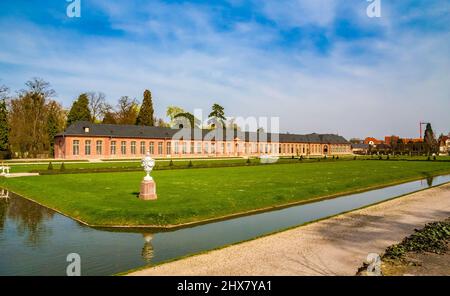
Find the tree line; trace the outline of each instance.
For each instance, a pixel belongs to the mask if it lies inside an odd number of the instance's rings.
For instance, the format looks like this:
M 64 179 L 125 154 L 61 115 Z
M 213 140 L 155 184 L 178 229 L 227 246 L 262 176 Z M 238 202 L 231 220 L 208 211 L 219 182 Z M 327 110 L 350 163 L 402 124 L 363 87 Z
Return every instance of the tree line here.
M 63 130 L 65 122 L 65 113 L 62 107 L 54 98 L 56 94 L 47 81 L 37 78 L 25 82 L 25 88 L 18 91 L 14 97 L 10 97 L 10 90 L 5 86 L 0 86 L 0 158 L 10 158 L 12 154 L 22 157 L 37 157 L 52 150 L 52 146 L 54 135 Z
M 33 78 L 25 83 L 25 88 L 17 91 L 15 95 L 11 95 L 10 88 L 0 84 L 0 159 L 14 158 L 32 158 L 53 157 L 54 151 L 54 138 L 56 134 L 63 132 L 65 128 L 78 121 L 87 121 L 106 124 L 120 124 L 167 127 L 195 127 L 204 128 L 199 120 L 192 114 L 177 106 L 168 106 L 166 115 L 171 121 L 166 123 L 163 118 L 157 118 L 154 111 L 152 95 L 150 90 L 144 90 L 142 104 L 127 96 L 122 96 L 115 107 L 107 102 L 105 94 L 101 92 L 88 92 L 80 94 L 73 102 L 69 110 L 65 110 L 62 105 L 55 100 L 56 94 L 50 83 L 40 78 Z M 208 128 L 226 127 L 226 119 L 223 107 L 218 104 L 213 104 L 208 123 Z M 238 128 L 234 123 L 230 122 L 228 127 Z
M 411 155 L 409 156 L 418 155 L 426 155 L 430 156 L 439 153 L 439 144 L 444 137 L 442 133 L 437 140 L 431 125 L 431 123 L 427 123 L 423 138 L 420 139 L 420 141 L 408 140 L 392 135 L 389 142 L 384 142 L 380 144 L 374 145 L 368 145 L 368 150 L 364 153 L 375 155 Z M 348 140 L 353 144 L 359 144 L 363 143 L 363 140 L 355 138 Z
M 154 117 L 154 112 L 151 92 L 145 89 L 142 106 L 138 101 L 127 96 L 122 96 L 118 101 L 116 108 L 107 103 L 105 95 L 101 92 L 95 93 L 96 92 L 83 93 L 75 100 L 67 114 L 67 118 L 66 127 L 78 121 L 90 121 L 95 123 L 114 124 L 144 125 L 148 126 L 165 125 L 164 119 L 158 119 Z

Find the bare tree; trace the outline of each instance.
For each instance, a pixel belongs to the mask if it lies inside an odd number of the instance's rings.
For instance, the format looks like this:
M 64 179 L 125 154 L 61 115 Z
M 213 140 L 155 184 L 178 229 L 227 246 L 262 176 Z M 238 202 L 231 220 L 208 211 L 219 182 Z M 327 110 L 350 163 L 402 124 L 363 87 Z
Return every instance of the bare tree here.
M 8 87 L 4 85 L 0 85 L 0 99 L 2 100 L 8 98 L 9 93 L 9 89 Z
M 40 78 L 35 77 L 25 83 L 27 87 L 27 89 L 23 89 L 19 91 L 19 95 L 23 96 L 28 95 L 36 95 L 41 96 L 44 100 L 56 97 L 56 92 L 51 88 L 50 83 Z
M 154 119 L 155 125 L 159 127 L 169 127 L 171 126 L 170 123 L 166 123 L 163 118 L 157 118 L 155 115 Z
M 138 103 L 136 99 L 132 99 L 127 96 L 124 96 L 119 99 L 119 102 L 117 108 L 118 110 L 116 114 L 117 114 L 117 123 L 120 124 L 124 124 L 133 125 L 137 122 L 136 121 L 139 111 L 139 107 Z
M 89 108 L 91 113 L 92 119 L 93 122 L 97 122 L 101 120 L 104 116 L 107 111 L 108 111 L 105 94 L 101 92 L 95 93 L 97 92 L 91 92 L 87 93 L 89 100 Z
M 231 118 L 227 120 L 226 124 L 226 128 L 229 129 L 239 131 L 241 131 L 241 127 L 236 123 L 236 119 L 235 118 Z

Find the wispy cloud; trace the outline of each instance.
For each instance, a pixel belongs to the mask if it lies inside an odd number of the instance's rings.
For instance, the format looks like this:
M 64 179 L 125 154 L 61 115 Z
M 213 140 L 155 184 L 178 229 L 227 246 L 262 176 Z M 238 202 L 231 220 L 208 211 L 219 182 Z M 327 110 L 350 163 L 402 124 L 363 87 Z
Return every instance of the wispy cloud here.
M 447 1 L 417 1 L 415 9 L 407 5 L 405 1 L 383 1 L 383 18 L 371 20 L 365 16 L 366 1 L 299 1 L 226 1 L 209 5 L 210 1 L 124 1 L 86 1 L 82 18 L 62 25 L 56 20 L 52 23 L 44 23 L 31 16 L 13 17 L 7 14 L 2 16 L 0 22 L 0 67 L 3 81 L 16 89 L 22 87 L 24 81 L 34 76 L 41 76 L 51 82 L 66 107 L 81 91 L 102 90 L 112 102 L 122 95 L 130 95 L 140 98 L 145 87 L 153 90 L 158 113 L 163 116 L 165 107 L 171 104 L 183 106 L 187 109 L 201 108 L 208 109 L 213 102 L 224 104 L 229 115 L 240 116 L 281 116 L 281 129 L 293 132 L 338 132 L 348 137 L 369 135 L 382 136 L 387 133 L 416 136 L 416 124 L 421 119 L 431 120 L 439 132 L 449 128 L 450 121 L 446 111 L 450 109 L 450 90 L 448 86 L 450 63 L 448 54 L 450 44 L 449 25 L 445 26 L 441 19 L 446 17 L 437 4 Z M 95 23 L 101 23 L 101 30 L 93 28 Z
M 280 0 L 278 1 L 262 1 L 262 4 L 260 8 L 261 12 L 269 18 L 278 24 L 285 27 L 300 27 L 309 25 L 322 26 L 327 26 L 331 25 L 336 17 L 337 10 L 337 6 L 344 2 L 333 0 L 299 1 L 300 0 Z

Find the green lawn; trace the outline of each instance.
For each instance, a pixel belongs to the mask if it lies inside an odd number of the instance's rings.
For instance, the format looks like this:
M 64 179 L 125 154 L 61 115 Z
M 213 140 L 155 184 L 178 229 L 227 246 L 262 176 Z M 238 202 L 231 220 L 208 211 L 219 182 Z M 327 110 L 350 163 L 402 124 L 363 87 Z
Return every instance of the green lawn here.
M 68 162 L 64 162 L 65 169 L 72 172 L 76 171 L 80 172 L 99 169 L 109 169 L 118 170 L 125 169 L 140 170 L 142 169 L 140 160 L 130 161 L 119 161 L 92 162 L 82 162 L 78 163 Z M 173 159 L 171 168 L 174 169 L 183 168 L 187 168 L 190 161 L 194 167 L 209 167 L 232 166 L 241 166 L 246 165 L 247 159 L 245 158 L 239 158 L 217 159 L 211 158 L 213 159 Z M 11 173 L 32 172 L 42 172 L 46 173 L 48 168 L 48 163 L 38 163 L 20 164 L 16 163 L 11 165 Z M 156 165 L 155 170 L 169 168 L 170 160 L 165 159 L 163 160 L 156 160 Z M 279 160 L 280 163 L 297 163 L 299 159 L 284 158 Z M 53 165 L 53 172 L 59 172 L 61 165 L 60 160 L 52 163 Z M 256 158 L 251 158 L 251 163 L 256 165 L 260 163 L 260 160 Z M 310 159 L 304 159 L 303 162 L 314 162 L 318 160 L 315 157 Z M 330 157 L 327 161 L 333 161 Z M 345 159 L 341 157 L 342 160 Z
M 72 170 L 72 171 L 85 172 L 91 170 L 119 170 L 123 169 L 130 170 L 141 170 L 141 160 L 134 160 L 120 161 L 116 160 L 114 161 L 92 162 L 65 162 L 64 164 L 67 171 Z M 192 162 L 193 167 L 204 167 L 233 166 L 246 165 L 247 159 L 243 158 L 213 159 L 178 159 L 174 158 L 172 164 L 172 169 L 187 168 L 189 163 Z M 46 173 L 48 167 L 48 163 L 31 163 L 25 164 L 8 161 L 6 163 L 11 166 L 11 173 L 29 172 L 33 172 L 37 171 Z M 404 160 L 413 161 L 426 161 L 428 157 L 422 156 L 390 156 L 390 161 Z M 171 160 L 163 159 L 158 159 L 156 162 L 156 170 L 161 169 L 168 169 Z M 320 161 L 328 161 L 326 162 L 336 161 L 353 160 L 355 156 L 348 155 L 346 156 L 340 156 L 340 160 L 334 160 L 330 156 L 326 160 L 321 157 Z M 293 159 L 289 157 L 279 159 L 279 163 L 298 163 L 298 158 Z M 378 156 L 356 156 L 356 160 L 378 160 Z M 59 160 L 53 162 L 53 171 L 58 172 L 62 163 Z M 450 161 L 450 156 L 439 156 L 435 159 L 439 161 Z M 301 161 L 305 163 L 318 161 L 317 157 L 312 157 L 309 159 L 305 158 Z M 259 159 L 252 157 L 251 164 L 259 164 Z M 387 156 L 382 156 L 385 161 Z
M 94 225 L 172 225 L 202 220 L 295 202 L 308 200 L 329 195 L 359 190 L 369 187 L 378 186 L 439 174 L 450 173 L 450 162 L 404 161 L 337 161 L 335 162 L 320 162 L 241 167 L 155 171 L 152 175 L 157 183 L 158 200 L 154 202 L 140 201 L 137 197 L 140 183 L 144 174 L 140 172 L 84 174 L 73 174 L 6 179 L 0 177 L 0 186 L 4 187 Z
M 82 162 L 78 163 L 68 162 L 64 163 L 66 170 L 73 170 L 86 171 L 94 169 L 141 169 L 141 160 L 134 160 L 120 161 L 116 160 L 114 161 L 92 162 Z M 173 169 L 182 168 L 186 168 L 191 161 L 193 167 L 209 167 L 246 165 L 247 160 L 246 158 L 210 159 L 178 159 L 174 158 L 172 164 Z M 32 163 L 26 164 L 15 163 L 11 164 L 11 173 L 30 172 L 41 171 L 45 172 L 48 168 L 48 163 Z M 156 160 L 156 170 L 161 169 L 168 168 L 171 160 L 165 159 L 163 160 Z M 287 163 L 297 163 L 299 159 L 283 158 L 278 162 Z M 59 171 L 61 165 L 61 161 L 52 162 L 54 171 Z M 259 164 L 259 159 L 255 158 L 251 158 L 251 164 Z M 315 157 L 310 159 L 304 159 L 303 162 L 307 162 L 316 161 Z M 332 161 L 331 157 L 328 161 Z
M 64 165 L 67 170 L 71 170 L 75 169 L 79 170 L 100 169 L 141 169 L 141 163 L 139 159 L 134 161 L 115 161 L 93 162 L 83 162 L 79 163 L 65 162 Z M 42 164 L 39 163 L 29 164 L 12 163 L 14 164 L 10 164 L 12 173 L 39 171 L 46 171 L 48 167 L 48 163 Z M 206 164 L 212 165 L 231 164 L 245 164 L 245 159 L 239 158 L 241 159 L 198 159 L 192 160 L 193 164 L 205 165 Z M 187 167 L 190 160 L 173 159 L 173 168 L 183 167 Z M 170 163 L 170 160 L 156 160 L 157 167 L 168 167 Z M 54 171 L 58 171 L 60 169 L 61 163 L 60 161 L 52 162 Z

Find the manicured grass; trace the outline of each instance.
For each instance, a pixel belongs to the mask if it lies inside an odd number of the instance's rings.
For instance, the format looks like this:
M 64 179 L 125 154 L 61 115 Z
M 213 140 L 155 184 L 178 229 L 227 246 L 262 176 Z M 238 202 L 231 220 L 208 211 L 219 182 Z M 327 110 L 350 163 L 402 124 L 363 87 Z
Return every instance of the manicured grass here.
M 114 171 L 121 170 L 141 170 L 141 160 L 125 161 L 113 160 L 115 161 L 93 162 L 64 162 L 66 173 L 73 173 L 94 172 L 94 170 L 110 170 Z M 174 158 L 170 169 L 187 168 L 189 163 L 192 162 L 193 167 L 211 167 L 242 166 L 247 164 L 247 158 L 209 159 L 180 159 Z M 11 167 L 11 173 L 31 172 L 50 173 L 47 171 L 48 165 L 48 163 L 31 163 L 27 164 L 17 163 L 8 163 Z M 345 155 L 338 158 L 340 159 L 333 159 L 331 156 L 326 159 L 320 157 L 302 158 L 303 163 L 322 161 L 330 162 L 335 161 L 369 160 L 378 161 L 378 156 L 359 156 Z M 389 161 L 407 160 L 408 161 L 426 161 L 428 157 L 422 156 L 390 156 Z M 170 163 L 170 159 L 157 159 L 155 170 L 169 168 Z M 282 157 L 277 163 L 298 163 L 298 158 Z M 61 161 L 52 161 L 54 173 L 59 172 L 61 165 Z M 450 161 L 450 156 L 436 156 L 437 161 Z M 250 162 L 253 165 L 261 164 L 258 158 L 251 158 Z M 384 162 L 387 156 L 382 156 Z
M 156 165 L 155 170 L 168 168 L 170 166 L 174 169 L 181 168 L 186 168 L 191 161 L 194 167 L 214 167 L 240 165 L 246 165 L 247 159 L 243 158 L 215 159 L 214 158 L 208 159 L 181 159 L 173 158 L 171 166 L 170 163 L 170 159 L 156 160 Z M 68 171 L 72 171 L 79 170 L 80 172 L 99 169 L 141 169 L 141 161 L 137 160 L 131 161 L 132 160 L 125 161 L 113 160 L 115 161 L 91 162 L 82 162 L 80 163 L 64 162 L 65 168 Z M 48 168 L 48 161 L 47 163 L 19 164 L 10 164 L 11 168 L 11 173 L 32 172 L 45 172 Z M 298 162 L 298 159 L 284 158 L 279 160 L 280 163 L 294 163 Z M 52 162 L 53 167 L 53 171 L 59 171 L 61 166 L 61 162 L 60 160 Z M 250 160 L 252 164 L 259 164 L 260 160 L 255 157 Z M 314 158 L 302 160 L 305 162 L 318 161 Z
M 399 155 L 390 155 L 388 160 L 397 160 L 418 161 L 424 161 L 428 160 L 428 156 L 419 156 Z M 362 160 L 376 160 L 380 157 L 377 155 L 359 155 L 358 154 L 357 159 Z M 437 155 L 435 157 L 437 161 L 450 161 L 450 156 L 446 155 Z M 382 159 L 386 160 L 387 156 L 388 155 L 381 155 Z M 432 156 L 430 156 L 430 160 L 432 160 L 435 158 Z M 347 157 L 349 156 L 345 156 L 343 157 Z M 350 156 L 353 157 L 355 156 Z
M 190 161 L 194 167 L 209 167 L 242 166 L 247 164 L 247 158 L 209 159 L 180 159 L 174 158 L 171 165 L 170 159 L 156 160 L 156 166 L 154 170 L 171 168 L 174 169 L 183 168 L 187 168 Z M 93 170 L 122 170 L 140 170 L 142 169 L 140 160 L 128 161 L 117 161 L 91 162 L 71 163 L 73 162 L 64 163 L 65 168 L 67 173 L 82 172 L 90 172 Z M 39 172 L 48 173 L 48 163 L 41 164 L 37 163 L 32 164 L 11 164 L 11 173 L 30 172 Z M 296 158 L 283 158 L 278 161 L 280 163 L 296 163 L 300 160 Z M 52 162 L 53 168 L 53 172 L 55 173 L 60 171 L 61 161 Z M 251 158 L 250 160 L 251 164 L 255 165 L 260 164 L 260 160 L 257 158 Z M 315 158 L 305 159 L 302 162 L 314 162 L 318 160 Z M 327 161 L 333 161 L 330 157 Z
M 144 174 L 140 172 L 88 174 L 74 174 L 18 178 L 8 179 L 0 178 L 0 186 L 5 187 L 17 193 L 59 210 L 66 214 L 94 225 L 172 225 L 214 218 L 274 206 L 278 206 L 294 202 L 304 201 L 329 195 L 359 190 L 369 187 L 378 186 L 439 174 L 450 173 L 450 162 L 406 161 L 337 161 L 335 162 L 323 162 L 234 167 L 226 168 L 196 169 L 156 171 L 152 174 L 157 184 L 158 201 L 152 202 L 140 201 L 137 197 L 140 183 Z
M 67 162 L 64 163 L 66 170 L 79 170 L 102 169 L 141 169 L 141 163 L 139 159 L 134 161 L 120 161 L 90 162 L 75 163 Z M 191 161 L 194 165 L 198 164 L 203 166 L 206 164 L 212 165 L 231 164 L 245 164 L 246 159 L 241 158 L 239 159 L 196 159 Z M 11 173 L 42 171 L 46 171 L 48 167 L 48 163 L 43 164 L 11 164 Z M 190 160 L 184 160 L 173 159 L 173 168 L 183 167 L 187 167 Z M 170 163 L 170 160 L 156 160 L 156 164 L 157 168 L 161 168 L 168 167 Z M 54 172 L 55 171 L 59 171 L 61 165 L 61 161 L 52 162 Z
M 66 169 L 83 169 L 106 168 L 129 168 L 134 167 L 138 168 L 140 166 L 140 162 L 121 162 L 113 163 L 107 162 L 93 163 L 85 162 L 81 163 L 77 163 L 65 162 L 64 165 Z M 48 163 L 43 164 L 16 164 L 10 165 L 11 169 L 11 173 L 31 172 L 36 171 L 45 171 L 48 167 Z M 52 162 L 53 168 L 56 171 L 60 169 L 61 163 L 59 162 Z

